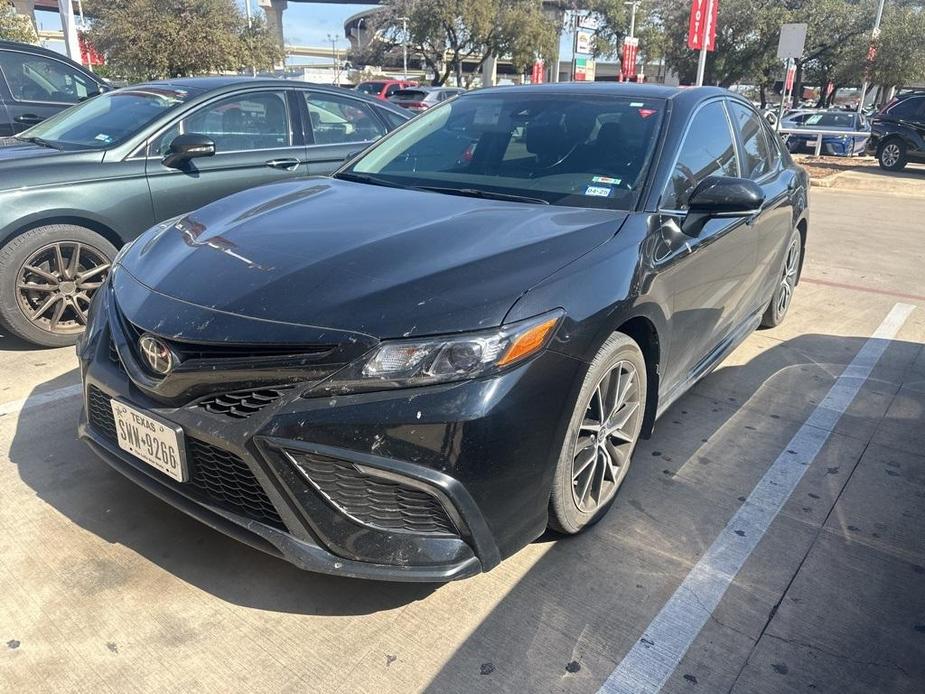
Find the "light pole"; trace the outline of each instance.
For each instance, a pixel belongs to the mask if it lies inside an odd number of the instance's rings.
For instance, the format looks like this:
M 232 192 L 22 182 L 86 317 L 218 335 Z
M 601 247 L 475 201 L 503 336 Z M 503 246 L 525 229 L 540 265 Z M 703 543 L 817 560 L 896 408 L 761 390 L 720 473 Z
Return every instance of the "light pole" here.
M 331 42 L 332 48 L 332 56 L 334 72 L 334 77 L 333 84 L 338 85 L 340 80 L 339 67 L 336 50 L 336 43 L 339 38 L 335 35 L 327 34 L 327 39 Z
M 885 0 L 879 0 L 879 2 L 874 25 L 871 37 L 871 46 L 878 37 L 880 32 L 880 27 Z M 858 103 L 857 111 L 860 113 L 863 109 L 864 102 L 868 85 L 867 72 L 865 69 L 865 79 L 863 80 L 862 87 Z
M 628 36 L 631 38 L 635 38 L 635 28 L 637 7 L 641 2 L 641 0 L 633 0 L 630 2 L 624 2 L 624 5 L 631 7 L 631 15 L 629 32 Z
M 402 23 L 402 37 L 403 59 L 403 79 L 408 80 L 408 69 L 407 65 L 408 53 L 407 49 L 408 45 L 407 24 L 409 17 L 402 17 L 398 18 Z

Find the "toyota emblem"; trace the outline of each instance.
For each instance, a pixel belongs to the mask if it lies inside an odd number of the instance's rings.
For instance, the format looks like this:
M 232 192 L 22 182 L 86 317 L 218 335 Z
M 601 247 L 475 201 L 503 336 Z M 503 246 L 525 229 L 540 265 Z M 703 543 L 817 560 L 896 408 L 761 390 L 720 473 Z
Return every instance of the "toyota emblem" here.
M 159 375 L 167 375 L 174 368 L 174 357 L 168 345 L 160 339 L 149 334 L 145 334 L 140 337 L 138 345 L 140 350 L 149 368 L 155 373 Z

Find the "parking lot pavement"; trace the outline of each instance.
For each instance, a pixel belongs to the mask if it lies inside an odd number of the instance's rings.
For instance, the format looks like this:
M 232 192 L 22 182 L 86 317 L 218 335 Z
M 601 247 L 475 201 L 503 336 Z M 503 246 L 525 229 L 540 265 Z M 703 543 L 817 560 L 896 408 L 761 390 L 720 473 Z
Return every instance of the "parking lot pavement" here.
M 652 439 L 641 443 L 615 508 L 595 528 L 574 539 L 543 537 L 484 576 L 442 586 L 369 583 L 308 574 L 218 534 L 160 502 L 96 460 L 74 437 L 79 402 L 73 350 L 39 351 L 0 337 L 0 691 L 189 691 L 457 692 L 640 691 L 663 684 L 667 692 L 925 692 L 925 279 L 920 268 L 925 200 L 814 189 L 807 263 L 791 314 L 781 328 L 757 333 L 663 416 Z

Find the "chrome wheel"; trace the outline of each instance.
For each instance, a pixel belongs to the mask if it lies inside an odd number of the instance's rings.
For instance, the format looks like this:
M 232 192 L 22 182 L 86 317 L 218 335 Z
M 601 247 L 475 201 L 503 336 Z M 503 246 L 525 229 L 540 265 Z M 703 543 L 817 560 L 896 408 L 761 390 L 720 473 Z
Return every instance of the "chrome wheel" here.
M 788 249 L 783 273 L 778 291 L 776 302 L 776 308 L 778 315 L 782 315 L 786 313 L 793 295 L 799 269 L 800 251 L 800 242 L 798 238 L 792 241 Z
M 885 145 L 881 151 L 880 160 L 884 167 L 889 168 L 896 166 L 900 159 L 901 153 L 899 145 L 894 142 Z
M 79 333 L 86 327 L 88 308 L 93 295 L 105 279 L 110 267 L 110 261 L 103 252 L 87 244 L 74 241 L 61 241 L 44 246 L 31 255 L 21 267 L 17 277 L 16 291 L 20 310 L 31 323 L 47 332 L 64 335 Z
M 616 363 L 601 379 L 592 394 L 579 427 L 572 463 L 572 498 L 577 508 L 584 513 L 591 513 L 609 501 L 617 491 L 626 473 L 639 430 L 639 420 L 642 415 L 638 374 L 636 368 L 631 362 L 623 360 Z

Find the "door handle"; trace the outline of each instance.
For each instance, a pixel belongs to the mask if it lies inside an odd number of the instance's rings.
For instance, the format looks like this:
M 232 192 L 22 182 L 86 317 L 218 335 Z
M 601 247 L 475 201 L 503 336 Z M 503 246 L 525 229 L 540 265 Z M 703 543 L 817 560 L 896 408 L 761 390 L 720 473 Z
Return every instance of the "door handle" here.
M 283 158 L 281 159 L 266 160 L 265 165 L 269 167 L 282 170 L 293 171 L 299 166 L 300 162 L 297 158 Z
M 45 119 L 35 114 L 28 113 L 13 117 L 15 122 L 26 124 L 36 124 Z

